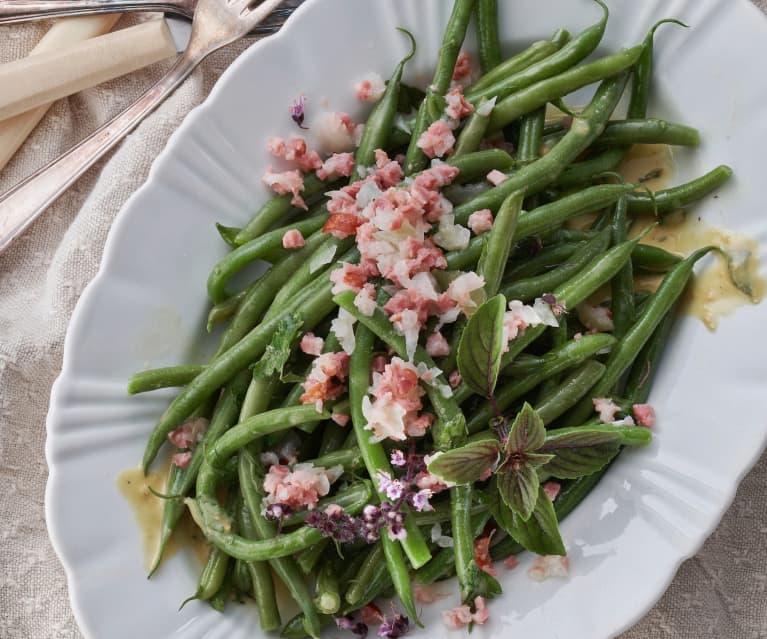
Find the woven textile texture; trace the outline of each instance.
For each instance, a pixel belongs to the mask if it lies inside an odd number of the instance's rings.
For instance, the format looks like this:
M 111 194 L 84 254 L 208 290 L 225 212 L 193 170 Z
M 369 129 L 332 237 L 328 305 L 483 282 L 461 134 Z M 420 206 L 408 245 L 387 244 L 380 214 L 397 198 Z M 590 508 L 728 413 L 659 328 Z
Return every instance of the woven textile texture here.
M 36 223 L 13 248 L 0 257 L 0 557 L 0 639 L 80 639 L 80 633 L 71 613 L 64 572 L 51 546 L 46 529 L 43 504 L 47 470 L 44 456 L 45 422 L 50 388 L 60 368 L 65 330 L 79 296 L 98 268 L 107 231 L 124 202 L 145 180 L 151 164 L 186 114 L 205 98 L 219 75 L 246 46 L 239 43 L 211 57 L 160 109 L 142 123 L 117 150 L 93 168 Z M 662 599 L 636 626 L 624 634 L 621 639 L 767 639 L 767 454 L 744 480 L 734 502 L 717 529 L 696 556 L 684 563 Z M 0 193 L 71 146 L 138 96 L 170 63 L 163 63 L 56 103 L 0 177 Z M 0 64 L 25 56 L 49 26 L 43 23 L 0 28 Z M 767 0 L 754 1 L 767 13 Z M 125 17 L 119 27 L 138 19 Z

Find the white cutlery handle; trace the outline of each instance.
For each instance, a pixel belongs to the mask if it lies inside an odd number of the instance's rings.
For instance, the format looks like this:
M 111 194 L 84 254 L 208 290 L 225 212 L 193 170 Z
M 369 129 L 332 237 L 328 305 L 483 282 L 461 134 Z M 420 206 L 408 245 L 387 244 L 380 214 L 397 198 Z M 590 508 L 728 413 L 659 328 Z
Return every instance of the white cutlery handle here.
M 8 24 L 41 19 L 68 16 L 131 11 L 159 11 L 178 14 L 191 17 L 194 7 L 193 0 L 0 0 L 0 24 Z
M 108 32 L 119 19 L 120 15 L 98 15 L 63 19 L 52 26 L 33 49 L 31 54 L 43 53 L 56 50 L 61 47 L 76 43 Z M 0 123 L 0 171 L 5 166 L 31 132 L 43 117 L 50 105 L 45 105 Z
M 87 40 L 83 42 L 46 53 L 33 55 L 0 66 L 0 85 L 5 88 L 0 94 L 0 121 L 147 66 L 176 54 L 176 48 L 165 21 L 161 19 L 147 22 Z

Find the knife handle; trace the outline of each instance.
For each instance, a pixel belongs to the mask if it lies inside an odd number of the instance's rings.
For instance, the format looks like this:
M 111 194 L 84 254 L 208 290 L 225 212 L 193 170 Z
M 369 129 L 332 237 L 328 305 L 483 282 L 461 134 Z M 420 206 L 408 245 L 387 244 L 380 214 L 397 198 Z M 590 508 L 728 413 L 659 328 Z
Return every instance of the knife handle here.
M 0 86 L 5 87 L 0 94 L 0 121 L 139 69 L 177 54 L 176 48 L 165 21 L 161 19 L 147 22 L 87 40 L 83 42 L 46 53 L 33 55 L 0 66 Z
M 132 11 L 158 11 L 175 14 L 185 17 L 191 18 L 194 8 L 194 0 L 1 0 L 0 5 L 0 24 L 6 24 L 37 20 L 70 16 Z

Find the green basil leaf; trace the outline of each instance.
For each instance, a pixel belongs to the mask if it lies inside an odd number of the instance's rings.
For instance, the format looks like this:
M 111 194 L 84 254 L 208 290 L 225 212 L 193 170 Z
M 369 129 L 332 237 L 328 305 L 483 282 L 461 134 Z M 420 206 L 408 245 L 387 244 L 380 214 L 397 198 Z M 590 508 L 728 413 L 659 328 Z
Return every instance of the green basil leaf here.
M 622 428 L 606 425 L 559 429 L 550 432 L 539 452 L 547 454 L 554 454 L 554 458 L 541 468 L 557 478 L 570 479 L 592 474 L 603 468 L 619 451 L 624 439 L 630 439 L 635 433 L 648 430 L 637 427 Z
M 293 345 L 299 334 L 304 321 L 299 314 L 292 314 L 281 321 L 274 334 L 270 343 L 266 348 L 261 358 L 253 367 L 253 377 L 267 378 L 276 375 L 281 376 L 285 365 L 290 357 Z
M 514 452 L 518 453 L 535 451 L 543 445 L 546 437 L 546 431 L 542 420 L 536 411 L 526 402 L 521 410 L 516 416 L 510 429 L 506 444 L 505 450 L 507 454 Z
M 240 233 L 241 229 L 237 227 L 228 227 L 223 225 L 219 223 L 216 223 L 216 228 L 222 238 L 229 246 L 237 249 L 238 245 L 235 241 L 235 237 Z
M 535 466 L 523 462 L 512 466 L 510 463 L 505 463 L 496 473 L 498 489 L 499 493 L 506 505 L 524 521 L 528 520 L 534 509 L 538 497 L 539 478 Z
M 494 468 L 499 459 L 500 445 L 496 440 L 484 440 L 475 442 L 444 452 L 431 462 L 428 467 L 429 471 L 446 481 L 458 484 L 472 483 L 479 480 L 482 474 L 488 470 Z
M 458 370 L 464 383 L 474 392 L 486 398 L 491 396 L 496 386 L 504 346 L 503 339 L 504 318 L 506 310 L 506 299 L 501 295 L 497 295 L 480 306 L 468 321 L 460 339 L 457 355 Z
M 496 503 L 493 514 L 498 524 L 515 540 L 526 549 L 539 555 L 566 555 L 566 551 L 559 531 L 557 518 L 552 501 L 546 494 L 543 487 L 539 487 L 537 500 L 531 516 L 527 521 L 523 521 L 500 500 Z
M 502 594 L 502 588 L 499 582 L 491 574 L 479 569 L 476 580 L 476 595 L 481 596 L 485 599 L 491 599 L 500 594 Z

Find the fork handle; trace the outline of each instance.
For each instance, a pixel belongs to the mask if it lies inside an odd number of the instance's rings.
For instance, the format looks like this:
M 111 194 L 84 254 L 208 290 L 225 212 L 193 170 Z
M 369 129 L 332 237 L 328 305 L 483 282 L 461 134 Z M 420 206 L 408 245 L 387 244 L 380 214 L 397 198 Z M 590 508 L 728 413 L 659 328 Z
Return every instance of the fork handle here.
M 133 11 L 161 11 L 190 17 L 192 11 L 185 9 L 182 5 L 160 0 L 3 0 L 0 4 L 0 24 L 7 24 L 33 20 L 79 15 Z
M 0 254 L 52 203 L 80 176 L 133 129 L 147 115 L 153 110 L 186 79 L 204 56 L 183 54 L 168 73 L 124 111 L 56 160 L 41 169 L 0 197 Z

